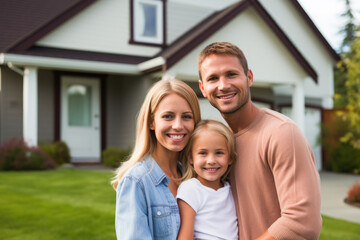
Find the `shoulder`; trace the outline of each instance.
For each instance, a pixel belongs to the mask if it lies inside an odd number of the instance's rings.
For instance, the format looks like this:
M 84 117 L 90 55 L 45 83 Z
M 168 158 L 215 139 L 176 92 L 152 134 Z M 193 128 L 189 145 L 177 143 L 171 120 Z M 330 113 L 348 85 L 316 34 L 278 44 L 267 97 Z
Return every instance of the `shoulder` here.
M 138 181 L 139 180 L 143 178 L 147 173 L 147 169 L 146 169 L 144 164 L 144 160 L 141 160 L 128 170 L 123 177 L 123 179 L 128 178 L 133 179 Z
M 198 181 L 196 178 L 193 178 L 189 179 L 183 182 L 179 185 L 178 191 L 185 191 L 189 190 L 189 189 L 193 191 L 195 187 L 196 188 L 200 188 L 202 186 L 199 186 Z
M 288 117 L 283 114 L 273 110 L 269 109 L 262 109 L 263 113 L 263 117 L 262 120 L 277 125 L 289 124 L 290 125 L 295 125 L 295 122 Z
M 281 113 L 268 109 L 261 109 L 261 116 L 257 127 L 260 132 L 261 134 L 262 132 L 262 137 L 264 137 L 268 136 L 272 138 L 279 135 L 282 136 L 282 135 L 292 133 L 299 134 L 301 131 L 293 120 Z
M 181 183 L 177 191 L 177 198 L 187 198 L 187 196 L 197 197 L 197 195 L 202 195 L 202 193 L 201 193 L 203 190 L 201 183 L 195 178 L 191 178 Z

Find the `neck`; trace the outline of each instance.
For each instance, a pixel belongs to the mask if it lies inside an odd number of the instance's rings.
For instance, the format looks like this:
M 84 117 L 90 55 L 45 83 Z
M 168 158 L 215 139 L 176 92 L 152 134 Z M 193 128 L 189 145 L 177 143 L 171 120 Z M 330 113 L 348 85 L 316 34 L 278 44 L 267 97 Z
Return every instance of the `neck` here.
M 255 119 L 260 110 L 258 107 L 257 107 L 249 100 L 247 104 L 246 104 L 235 112 L 230 114 L 222 114 L 223 117 L 228 124 L 234 134 L 235 133 L 239 132 L 248 127 L 251 122 Z
M 152 156 L 159 166 L 164 172 L 168 177 L 176 177 L 178 176 L 177 169 L 177 165 L 179 154 L 178 152 L 174 152 L 166 150 L 165 150 L 161 147 L 156 147 L 156 148 Z

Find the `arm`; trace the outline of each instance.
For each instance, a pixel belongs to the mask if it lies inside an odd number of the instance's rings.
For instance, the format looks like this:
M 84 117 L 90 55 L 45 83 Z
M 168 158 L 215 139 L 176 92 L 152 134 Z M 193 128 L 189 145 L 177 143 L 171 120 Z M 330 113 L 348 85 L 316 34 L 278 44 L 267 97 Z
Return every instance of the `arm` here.
M 152 239 L 151 232 L 148 224 L 147 207 L 143 186 L 140 182 L 136 181 L 131 178 L 126 177 L 121 180 L 117 189 L 116 203 L 115 226 L 117 239 L 125 240 L 136 239 Z
M 180 199 L 178 199 L 178 203 L 180 216 L 180 227 L 178 235 L 177 240 L 184 240 L 193 239 L 194 233 L 194 229 L 195 217 L 196 213 L 190 205 L 189 205 L 184 201 Z
M 320 186 L 319 175 L 315 163 L 314 156 L 310 147 L 300 129 L 293 124 L 289 123 L 284 123 L 281 127 L 278 134 L 274 134 L 274 138 L 270 140 L 268 162 L 273 174 L 281 211 L 281 217 L 271 225 L 268 231 L 275 239 L 306 239 L 310 240 L 314 239 L 318 239 L 320 232 L 322 223 L 320 211 Z

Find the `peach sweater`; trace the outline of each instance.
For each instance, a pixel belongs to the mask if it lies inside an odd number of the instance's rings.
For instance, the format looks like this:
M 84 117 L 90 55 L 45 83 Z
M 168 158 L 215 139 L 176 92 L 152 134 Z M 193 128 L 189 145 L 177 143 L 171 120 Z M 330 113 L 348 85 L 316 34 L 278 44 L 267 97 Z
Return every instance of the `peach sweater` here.
M 310 240 L 318 239 L 322 224 L 320 205 L 321 200 L 319 176 L 312 151 L 303 134 L 293 121 L 281 114 L 268 109 L 261 109 L 255 120 L 245 129 L 235 134 L 238 157 L 231 180 L 238 215 L 239 231 L 240 240 L 249 240 L 257 238 L 267 230 L 276 239 L 289 239 L 293 240 L 302 239 Z

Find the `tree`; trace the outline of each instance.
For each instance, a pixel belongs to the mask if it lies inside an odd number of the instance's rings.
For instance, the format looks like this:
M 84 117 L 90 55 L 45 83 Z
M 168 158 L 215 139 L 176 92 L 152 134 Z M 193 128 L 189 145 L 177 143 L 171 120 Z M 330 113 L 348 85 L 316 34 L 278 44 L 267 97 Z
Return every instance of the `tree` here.
M 339 33 L 344 33 L 345 35 L 341 45 L 341 52 L 347 52 L 355 38 L 356 32 L 356 26 L 354 22 L 355 20 L 353 12 L 353 10 L 351 7 L 351 0 L 345 0 L 346 9 L 345 12 L 340 16 L 347 18 L 347 22 L 343 29 L 339 31 L 341 32 Z
M 346 111 L 339 114 L 342 119 L 348 123 L 348 130 L 345 134 L 340 140 L 343 142 L 349 143 L 356 149 L 360 149 L 360 38 L 355 38 L 352 43 L 350 47 L 350 51 L 347 57 L 342 60 L 340 64 L 344 66 L 344 73 L 346 80 L 345 84 L 346 90 L 345 98 L 347 99 Z
M 356 37 L 356 28 L 354 15 L 351 6 L 351 0 L 345 0 L 345 4 L 346 8 L 345 12 L 340 17 L 347 18 L 347 22 L 344 27 L 340 32 L 345 35 L 340 48 L 341 52 L 342 59 L 351 58 L 351 53 L 350 49 L 352 44 Z M 348 103 L 348 99 L 346 97 L 346 88 L 345 84 L 346 80 L 346 64 L 344 64 L 344 61 L 341 61 L 335 69 L 334 74 L 335 74 L 334 83 L 335 92 L 334 99 L 334 108 L 345 108 Z

